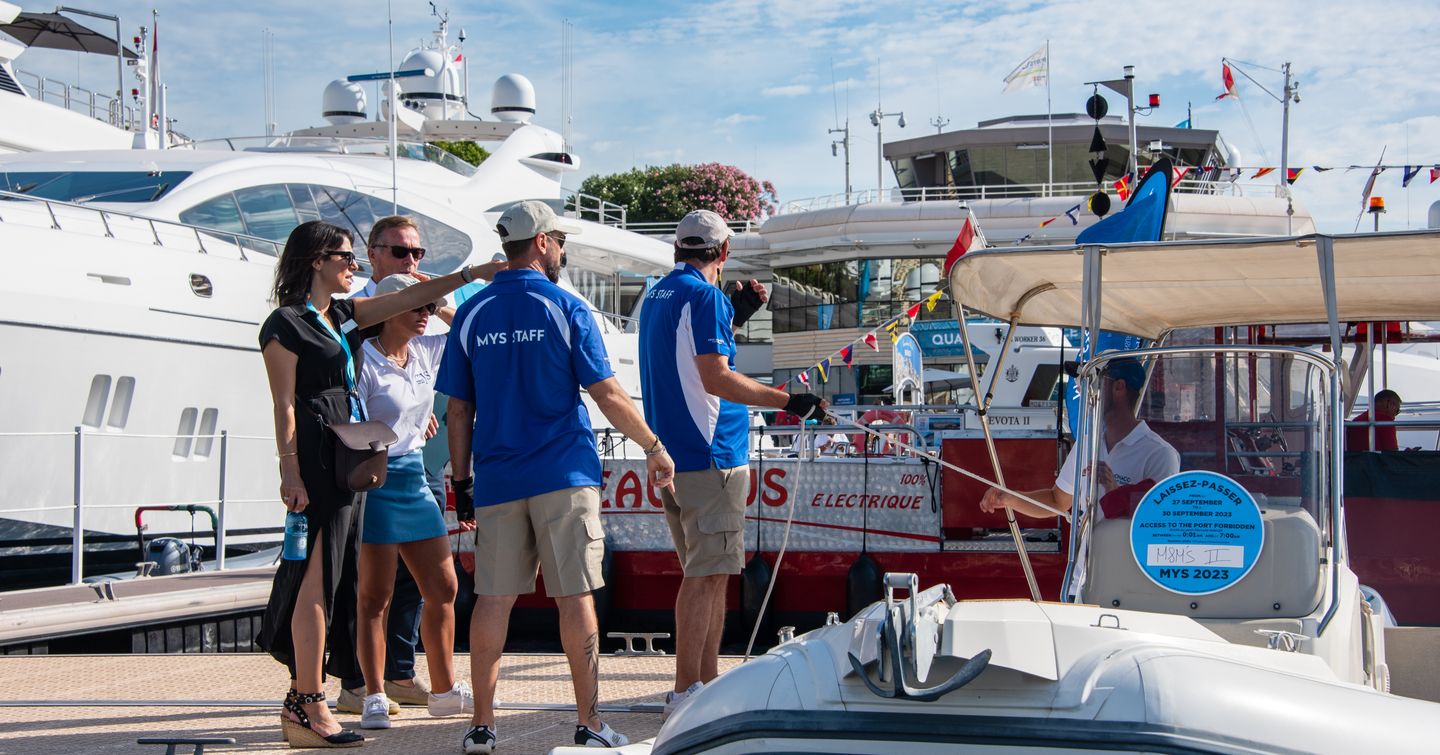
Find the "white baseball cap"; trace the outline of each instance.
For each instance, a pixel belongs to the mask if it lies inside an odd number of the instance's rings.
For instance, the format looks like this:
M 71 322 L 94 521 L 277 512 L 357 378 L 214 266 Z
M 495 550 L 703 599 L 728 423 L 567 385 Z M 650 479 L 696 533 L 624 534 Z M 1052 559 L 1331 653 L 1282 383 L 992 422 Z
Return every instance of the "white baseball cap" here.
M 375 291 L 376 295 L 386 294 L 400 291 L 420 282 L 417 278 L 408 274 L 392 274 L 377 282 Z M 447 301 L 443 297 L 432 302 L 439 308 L 447 306 Z
M 558 216 L 547 203 L 537 200 L 525 200 L 515 204 L 504 211 L 497 224 L 497 230 L 503 242 L 527 240 L 548 232 L 557 231 L 570 235 L 581 234 L 581 226 L 570 219 Z
M 705 249 L 718 246 L 733 235 L 725 220 L 715 212 L 708 210 L 696 210 L 687 214 L 677 225 L 675 237 L 675 247 L 683 249 Z

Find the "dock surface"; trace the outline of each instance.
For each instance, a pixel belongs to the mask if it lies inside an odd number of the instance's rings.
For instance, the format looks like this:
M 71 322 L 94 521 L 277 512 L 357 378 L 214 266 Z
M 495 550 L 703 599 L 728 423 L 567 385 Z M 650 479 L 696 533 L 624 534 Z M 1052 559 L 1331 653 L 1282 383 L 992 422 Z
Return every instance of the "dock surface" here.
M 0 754 L 92 752 L 163 754 L 164 747 L 136 744 L 141 736 L 234 737 L 236 746 L 207 746 L 206 752 L 288 753 L 277 716 L 289 681 L 283 666 L 264 654 L 196 654 L 190 655 L 0 656 Z M 500 752 L 512 755 L 547 752 L 553 747 L 571 744 L 575 718 L 568 669 L 563 655 L 505 655 L 497 695 L 500 701 L 497 722 Z M 601 656 L 601 695 L 602 719 L 635 741 L 653 737 L 660 729 L 662 695 L 672 687 L 674 656 Z M 470 717 L 431 718 L 423 707 L 406 707 L 389 730 L 366 731 L 365 753 L 458 753 Z M 468 655 L 455 657 L 460 678 L 469 679 Z M 342 725 L 358 729 L 359 715 L 337 714 Z M 329 680 L 326 693 L 333 704 L 339 692 L 337 680 Z M 739 664 L 739 658 L 721 657 L 721 671 Z M 426 676 L 423 655 L 416 663 L 421 679 Z

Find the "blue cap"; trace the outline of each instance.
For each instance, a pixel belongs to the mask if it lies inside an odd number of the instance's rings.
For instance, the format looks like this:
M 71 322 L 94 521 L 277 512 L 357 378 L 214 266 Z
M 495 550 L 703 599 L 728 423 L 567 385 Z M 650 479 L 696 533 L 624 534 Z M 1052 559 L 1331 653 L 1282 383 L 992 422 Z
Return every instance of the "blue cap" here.
M 1143 388 L 1146 377 L 1145 367 L 1136 359 L 1131 357 L 1122 357 L 1110 361 L 1106 364 L 1103 375 L 1111 378 L 1124 381 L 1131 390 L 1138 392 Z

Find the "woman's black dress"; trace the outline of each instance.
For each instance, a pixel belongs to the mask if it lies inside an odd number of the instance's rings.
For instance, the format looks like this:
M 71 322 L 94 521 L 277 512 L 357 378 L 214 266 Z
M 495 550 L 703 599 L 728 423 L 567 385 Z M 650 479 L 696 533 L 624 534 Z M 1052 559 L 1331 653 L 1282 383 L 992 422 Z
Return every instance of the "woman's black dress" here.
M 282 560 L 275 576 L 258 641 L 261 647 L 290 668 L 291 678 L 295 678 L 295 662 L 290 623 L 309 558 L 322 557 L 328 656 L 324 669 L 331 675 L 343 678 L 360 677 L 355 651 L 360 513 L 364 494 L 346 491 L 335 484 L 333 439 L 324 424 L 350 422 L 351 410 L 347 399 L 346 354 L 315 313 L 302 304 L 277 307 L 263 323 L 259 338 L 262 351 L 272 339 L 296 355 L 295 410 L 298 462 L 309 502 L 304 511 L 308 524 L 307 561 Z M 336 299 L 329 309 L 353 352 L 361 348 L 357 329 L 346 331 L 345 324 L 353 319 L 353 301 Z M 318 553 L 314 543 L 323 533 L 323 545 Z

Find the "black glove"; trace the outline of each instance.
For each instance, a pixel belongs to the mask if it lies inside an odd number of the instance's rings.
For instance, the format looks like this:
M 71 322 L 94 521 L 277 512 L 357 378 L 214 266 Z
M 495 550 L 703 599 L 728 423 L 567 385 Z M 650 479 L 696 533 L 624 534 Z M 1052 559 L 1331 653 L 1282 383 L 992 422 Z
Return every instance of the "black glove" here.
M 474 521 L 475 515 L 473 497 L 474 477 L 462 480 L 451 479 L 452 487 L 454 492 L 457 521 Z
M 783 410 L 798 417 L 803 421 L 824 411 L 821 406 L 823 399 L 811 393 L 791 394 Z
M 760 293 L 753 288 L 748 281 L 732 283 L 729 295 L 734 312 L 732 327 L 739 328 L 764 306 L 765 302 L 761 298 Z

